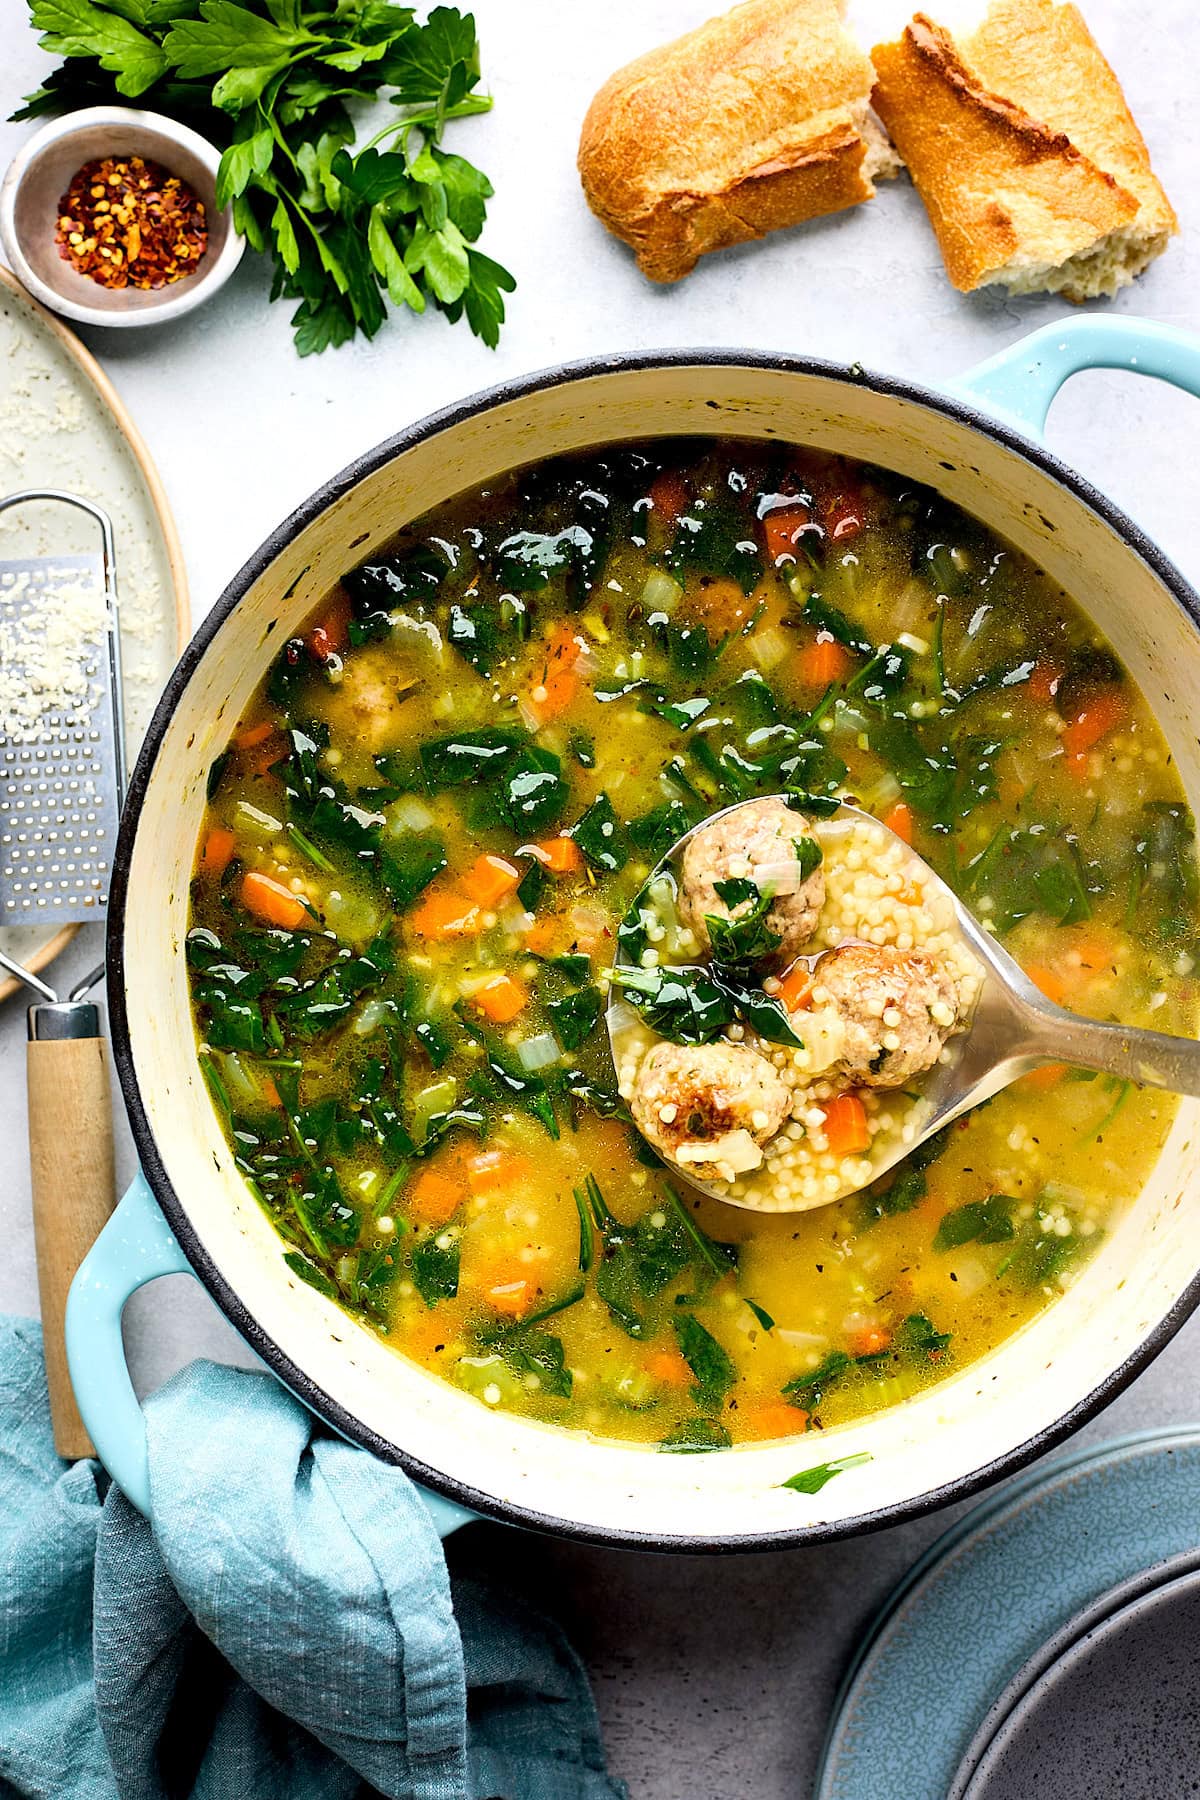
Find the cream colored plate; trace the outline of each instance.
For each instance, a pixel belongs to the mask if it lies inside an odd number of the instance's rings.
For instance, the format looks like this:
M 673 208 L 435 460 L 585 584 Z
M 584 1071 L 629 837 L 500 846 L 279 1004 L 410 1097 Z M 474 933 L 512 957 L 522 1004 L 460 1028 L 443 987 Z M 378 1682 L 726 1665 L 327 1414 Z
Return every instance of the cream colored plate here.
M 165 495 L 143 442 L 102 369 L 70 331 L 29 298 L 6 268 L 0 267 L 0 495 L 39 485 L 69 489 L 104 506 L 114 521 L 120 601 L 129 761 L 135 758 L 155 701 L 190 632 L 187 588 L 181 549 Z M 15 508 L 0 516 L 0 559 L 95 550 L 94 534 L 71 509 L 48 505 Z M 43 968 L 74 935 L 75 926 L 49 933 L 28 928 L 0 928 L 0 946 L 36 971 Z M 0 1000 L 13 992 L 19 983 L 0 980 Z

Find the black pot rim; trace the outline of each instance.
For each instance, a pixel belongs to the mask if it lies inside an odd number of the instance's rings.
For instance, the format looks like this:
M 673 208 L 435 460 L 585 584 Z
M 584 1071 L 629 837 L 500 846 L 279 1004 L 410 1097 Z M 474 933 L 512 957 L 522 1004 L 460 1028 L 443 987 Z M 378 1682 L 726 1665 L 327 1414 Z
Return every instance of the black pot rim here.
M 990 1462 L 919 1496 L 846 1519 L 797 1525 L 794 1529 L 715 1536 L 658 1534 L 577 1524 L 495 1497 L 433 1469 L 371 1430 L 326 1393 L 268 1336 L 204 1248 L 166 1174 L 143 1103 L 132 1056 L 126 996 L 124 935 L 134 840 L 157 754 L 177 704 L 208 647 L 246 592 L 301 530 L 367 476 L 412 446 L 485 411 L 533 393 L 598 377 L 669 367 L 697 369 L 734 368 L 834 380 L 914 404 L 973 429 L 1048 474 L 1103 520 L 1153 570 L 1194 626 L 1200 631 L 1200 597 L 1141 528 L 1070 466 L 1002 421 L 960 399 L 912 382 L 821 359 L 786 354 L 716 348 L 624 353 L 578 360 L 497 384 L 423 417 L 351 462 L 292 512 L 235 574 L 186 647 L 158 701 L 131 777 L 113 865 L 107 929 L 107 984 L 114 1060 L 142 1170 L 193 1270 L 235 1329 L 291 1392 L 341 1435 L 397 1466 L 430 1491 L 484 1517 L 584 1543 L 659 1552 L 738 1553 L 797 1547 L 861 1535 L 913 1519 L 968 1498 L 1051 1450 L 1117 1397 L 1166 1345 L 1200 1303 L 1200 1271 L 1128 1358 L 1054 1423 Z

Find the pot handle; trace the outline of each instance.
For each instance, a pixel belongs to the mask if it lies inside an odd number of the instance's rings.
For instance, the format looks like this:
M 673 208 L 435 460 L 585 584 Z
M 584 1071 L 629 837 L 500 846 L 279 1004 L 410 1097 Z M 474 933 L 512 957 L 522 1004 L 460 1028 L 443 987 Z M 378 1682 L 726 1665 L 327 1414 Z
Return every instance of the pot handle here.
M 1200 338 L 1161 323 L 1120 316 L 1087 316 L 1053 322 L 1034 331 L 948 384 L 950 394 L 982 407 L 1029 435 L 1041 439 L 1050 407 L 1063 384 L 1075 373 L 1093 368 L 1124 369 L 1161 379 L 1200 398 Z
M 130 1377 L 122 1339 L 121 1320 L 125 1303 L 141 1286 L 164 1275 L 195 1272 L 166 1221 L 143 1174 L 139 1171 L 81 1264 L 70 1289 L 65 1322 L 67 1357 L 77 1404 L 101 1462 L 132 1504 L 148 1519 L 152 1513 L 146 1435 L 142 1411 Z M 453 1502 L 418 1487 L 441 1538 L 479 1516 Z

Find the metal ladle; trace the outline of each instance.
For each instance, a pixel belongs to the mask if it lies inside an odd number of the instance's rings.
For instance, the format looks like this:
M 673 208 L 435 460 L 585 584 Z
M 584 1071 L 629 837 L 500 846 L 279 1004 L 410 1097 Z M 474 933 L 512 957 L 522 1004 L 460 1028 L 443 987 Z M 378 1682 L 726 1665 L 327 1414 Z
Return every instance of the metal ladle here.
M 966 1029 L 948 1041 L 949 1056 L 915 1081 L 927 1109 L 914 1138 L 873 1163 L 871 1182 L 886 1173 L 943 1128 L 1043 1064 L 1062 1063 L 1110 1074 L 1136 1084 L 1200 1098 L 1200 1042 L 1083 1017 L 1052 1003 L 924 860 L 905 843 L 905 857 L 920 864 L 931 891 L 948 899 L 961 938 L 984 969 L 982 988 Z M 711 816 L 682 836 L 653 868 L 646 885 L 665 873 L 679 880 L 683 851 L 692 838 L 718 818 L 729 820 L 755 801 L 746 801 Z M 728 1183 L 707 1180 L 671 1160 L 671 1170 L 706 1195 L 753 1210 L 764 1210 L 732 1194 Z M 618 1054 L 625 1002 L 617 997 L 622 990 L 614 982 L 606 1018 L 615 1058 Z M 876 833 L 896 836 L 879 819 L 852 805 L 842 804 L 835 818 L 869 825 Z M 846 1198 L 847 1189 L 830 1200 Z M 618 961 L 614 970 L 631 967 Z

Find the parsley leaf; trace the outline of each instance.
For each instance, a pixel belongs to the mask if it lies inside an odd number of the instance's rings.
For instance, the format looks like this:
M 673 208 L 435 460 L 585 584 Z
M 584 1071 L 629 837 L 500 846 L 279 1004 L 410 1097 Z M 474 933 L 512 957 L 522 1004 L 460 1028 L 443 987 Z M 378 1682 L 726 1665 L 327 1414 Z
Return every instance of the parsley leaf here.
M 818 1494 L 835 1476 L 852 1468 L 863 1465 L 873 1460 L 869 1452 L 860 1452 L 816 1465 L 791 1477 L 779 1485 L 791 1490 L 810 1495 Z
M 198 126 L 225 146 L 217 182 L 218 205 L 232 205 L 233 225 L 255 251 L 272 257 L 271 299 L 296 303 L 291 322 L 299 355 L 317 354 L 358 334 L 372 338 L 387 318 L 387 304 L 419 313 L 435 305 L 495 348 L 514 281 L 508 271 L 476 248 L 493 188 L 481 170 L 441 146 L 451 121 L 490 110 L 491 100 L 478 92 L 480 65 L 473 17 L 438 5 L 421 25 L 410 8 L 384 0 L 270 0 L 263 8 L 231 0 L 31 0 L 30 15 L 45 50 L 68 59 L 21 108 L 21 117 L 119 96 L 135 97 Z M 354 118 L 371 102 L 387 96 L 396 113 L 356 155 Z

